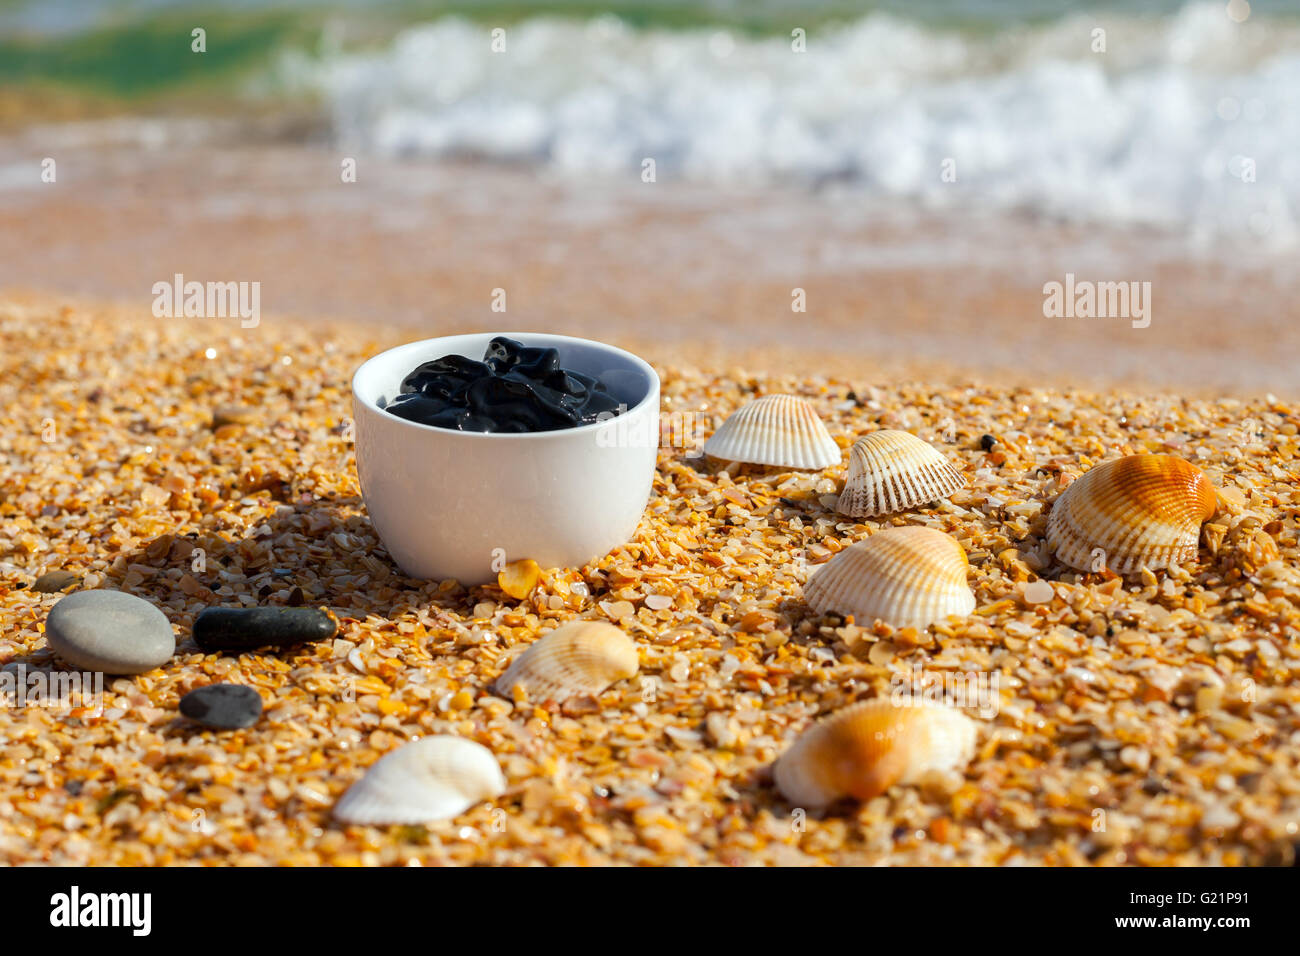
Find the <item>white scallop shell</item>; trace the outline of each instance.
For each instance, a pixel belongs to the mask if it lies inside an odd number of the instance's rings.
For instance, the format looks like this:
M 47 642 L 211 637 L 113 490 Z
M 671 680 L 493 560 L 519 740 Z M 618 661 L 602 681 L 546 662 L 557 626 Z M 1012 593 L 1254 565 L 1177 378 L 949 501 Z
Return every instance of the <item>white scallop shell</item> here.
M 816 569 L 805 584 L 802 592 L 808 605 L 819 614 L 831 612 L 853 616 L 857 623 L 868 625 L 877 619 L 897 627 L 923 627 L 952 615 L 967 616 L 975 608 L 975 598 L 967 583 L 968 561 L 958 540 L 936 529 L 921 526 L 889 527 L 847 548 Z
M 522 686 L 532 701 L 562 701 L 573 696 L 598 694 L 615 681 L 632 677 L 639 669 L 639 656 L 635 642 L 618 628 L 606 622 L 582 620 L 563 625 L 542 637 L 515 659 L 494 685 L 495 692 L 510 698 L 517 684 Z
M 775 394 L 764 396 L 747 403 L 726 419 L 704 446 L 705 455 L 730 461 L 799 469 L 820 470 L 840 462 L 842 453 L 809 402 L 795 395 Z
M 927 442 L 907 432 L 886 429 L 870 433 L 857 440 L 851 448 L 845 485 L 837 504 L 837 512 L 856 517 L 870 517 L 902 511 L 947 497 L 965 485 L 965 477 Z
M 491 751 L 475 742 L 460 737 L 442 735 L 422 738 L 404 745 L 381 758 L 340 798 L 332 813 L 340 822 L 368 825 L 403 824 L 415 825 L 457 816 L 473 805 L 499 796 L 506 789 L 506 782 L 496 758 Z
M 782 795 L 794 806 L 820 808 L 847 796 L 866 801 L 894 786 L 917 783 L 927 772 L 963 768 L 975 753 L 976 724 L 960 710 L 933 701 L 913 700 L 902 706 L 884 698 L 856 703 L 816 722 L 795 741 L 773 767 L 774 781 Z

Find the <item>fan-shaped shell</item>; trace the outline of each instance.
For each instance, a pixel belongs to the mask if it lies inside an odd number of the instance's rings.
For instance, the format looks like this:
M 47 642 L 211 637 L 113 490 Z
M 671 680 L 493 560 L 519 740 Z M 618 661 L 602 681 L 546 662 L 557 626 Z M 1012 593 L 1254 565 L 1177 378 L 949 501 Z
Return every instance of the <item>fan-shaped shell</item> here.
M 948 496 L 965 485 L 965 477 L 928 443 L 910 433 L 894 430 L 880 430 L 859 438 L 851 448 L 844 489 L 837 503 L 838 512 L 855 517 L 871 517 L 910 509 Z
M 398 824 L 419 824 L 457 816 L 476 803 L 494 798 L 504 792 L 506 783 L 496 758 L 488 749 L 470 740 L 453 736 L 431 736 L 408 743 L 382 757 L 340 798 L 332 813 L 340 822 L 373 825 Z
M 495 692 L 509 698 L 517 685 L 522 686 L 532 701 L 560 701 L 580 695 L 597 695 L 613 682 L 633 676 L 639 668 L 638 652 L 634 641 L 614 625 L 596 621 L 574 621 L 555 629 L 533 644 L 510 665 L 495 684 Z
M 840 462 L 842 453 L 813 408 L 806 400 L 794 395 L 772 394 L 750 401 L 727 418 L 704 446 L 706 455 L 730 461 L 799 469 L 820 470 Z
M 900 706 L 884 698 L 854 704 L 825 718 L 804 732 L 774 765 L 774 780 L 780 792 L 792 805 L 810 808 L 823 807 L 847 796 L 868 801 L 895 784 L 913 784 L 929 771 L 963 768 L 975 752 L 976 724 L 960 711 L 939 703 L 918 701 Z
M 806 601 L 815 612 L 853 615 L 858 622 L 869 623 L 877 618 L 896 627 L 923 627 L 952 615 L 967 616 L 975 607 L 975 598 L 966 581 L 969 565 L 963 548 L 952 536 L 928 527 L 910 526 L 884 529 L 841 552 L 814 571 L 802 589 Z
M 1103 565 L 1118 574 L 1132 573 L 1145 567 L 1154 571 L 1192 559 L 1197 553 L 1201 524 L 1215 513 L 1218 501 L 1212 484 L 1202 470 L 1177 456 L 1139 454 L 1096 465 L 1068 487 L 1053 505 L 1047 528 L 1047 540 L 1062 563 L 1082 571 L 1100 571 Z

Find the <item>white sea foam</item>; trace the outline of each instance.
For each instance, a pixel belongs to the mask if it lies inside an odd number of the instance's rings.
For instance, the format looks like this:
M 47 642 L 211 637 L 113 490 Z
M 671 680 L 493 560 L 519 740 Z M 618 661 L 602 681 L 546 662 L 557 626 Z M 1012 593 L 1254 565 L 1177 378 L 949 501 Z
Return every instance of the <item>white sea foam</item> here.
M 1291 248 L 1300 238 L 1300 27 L 1289 21 L 1230 21 L 1220 3 L 1190 5 L 1174 16 L 1147 20 L 1102 14 L 1077 15 L 1045 26 L 1008 28 L 988 36 L 938 31 L 878 13 L 836 28 L 810 29 L 805 53 L 793 53 L 788 37 L 753 38 L 710 31 L 634 30 L 611 18 L 585 22 L 535 18 L 507 29 L 505 53 L 492 53 L 487 27 L 452 18 L 410 28 L 380 53 L 343 53 L 285 62 L 287 76 L 325 93 L 342 143 L 394 154 L 484 158 L 541 164 L 577 176 L 638 176 L 645 158 L 655 158 L 658 176 L 716 182 L 842 182 L 877 196 L 900 197 L 926 206 L 1011 209 L 1070 222 L 1167 227 L 1205 244 L 1237 236 L 1253 247 Z M 1105 28 L 1107 53 L 1093 53 L 1093 29 Z M 957 182 L 942 181 L 944 160 L 953 160 Z

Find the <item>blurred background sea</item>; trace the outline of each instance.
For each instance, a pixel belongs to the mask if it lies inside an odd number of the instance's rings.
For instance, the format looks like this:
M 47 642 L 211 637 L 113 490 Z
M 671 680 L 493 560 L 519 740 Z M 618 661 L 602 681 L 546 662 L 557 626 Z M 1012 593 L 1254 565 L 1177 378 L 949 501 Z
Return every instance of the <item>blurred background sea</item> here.
M 0 0 L 0 284 L 129 298 L 176 270 L 200 279 L 263 279 L 266 308 L 448 326 L 482 324 L 493 287 L 519 290 L 511 322 L 590 333 L 611 320 L 659 337 L 774 342 L 789 333 L 791 288 L 808 289 L 800 346 L 987 368 L 1038 363 L 1045 374 L 1286 387 L 1296 382 L 1295 257 L 1300 248 L 1300 0 L 1078 4 L 1037 0 L 804 0 L 593 0 L 333 3 L 310 0 Z M 1154 332 L 1118 322 L 1052 326 L 1042 315 L 1042 285 L 1069 272 L 1091 279 L 1154 281 Z M 41 158 L 59 159 L 59 191 L 38 178 Z M 340 185 L 340 159 L 357 159 L 357 183 Z M 206 30 L 206 53 L 191 52 L 192 29 Z M 643 182 L 644 160 L 655 160 L 655 183 Z M 504 50 L 493 51 L 491 30 L 504 29 Z

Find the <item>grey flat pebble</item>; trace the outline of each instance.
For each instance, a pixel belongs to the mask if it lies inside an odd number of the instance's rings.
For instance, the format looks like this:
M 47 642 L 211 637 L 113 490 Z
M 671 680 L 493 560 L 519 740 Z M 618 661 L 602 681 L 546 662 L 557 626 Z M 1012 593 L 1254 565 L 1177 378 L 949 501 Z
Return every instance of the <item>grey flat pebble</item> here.
M 57 602 L 47 616 L 45 633 L 48 646 L 64 661 L 76 668 L 114 674 L 134 674 L 148 671 L 168 661 L 175 652 L 175 636 L 170 622 L 160 610 L 145 600 L 123 592 L 108 590 L 92 590 L 73 593 Z
M 188 693 L 180 700 L 179 709 L 185 716 L 214 729 L 239 729 L 252 726 L 262 714 L 262 699 L 255 689 L 244 685 L 222 683 L 202 687 Z

